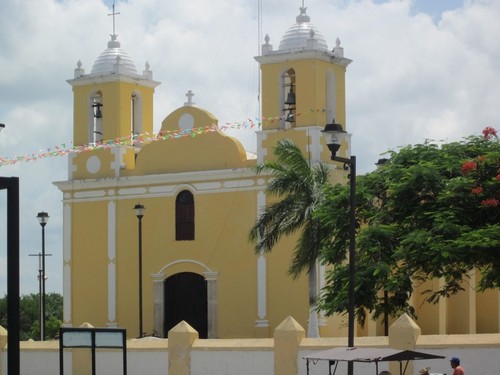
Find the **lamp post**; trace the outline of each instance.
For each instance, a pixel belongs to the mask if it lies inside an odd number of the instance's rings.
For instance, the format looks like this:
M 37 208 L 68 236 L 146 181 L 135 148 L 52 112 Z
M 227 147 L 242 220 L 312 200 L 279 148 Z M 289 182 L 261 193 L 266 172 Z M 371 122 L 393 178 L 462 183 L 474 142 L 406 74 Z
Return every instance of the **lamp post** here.
M 348 348 L 354 347 L 355 293 L 355 243 L 356 221 L 355 215 L 356 205 L 356 156 L 352 156 L 347 158 L 335 156 L 347 134 L 343 129 L 342 124 L 336 124 L 334 119 L 331 124 L 327 124 L 322 132 L 327 136 L 327 145 L 331 153 L 331 160 L 344 163 L 344 169 L 350 169 L 350 187 L 349 210 L 349 273 L 348 296 Z M 348 375 L 353 375 L 353 362 L 348 362 Z
M 139 203 L 134 206 L 135 213 L 138 220 L 138 269 L 139 293 L 139 338 L 143 338 L 143 320 L 142 297 L 142 220 L 144 213 L 145 207 Z
M 42 272 L 43 268 L 42 263 L 42 253 L 38 252 L 40 253 L 34 254 L 29 254 L 29 256 L 37 256 L 38 258 L 38 275 L 37 277 L 39 285 L 39 321 L 40 327 L 42 327 L 43 314 L 42 305 Z M 40 341 L 43 341 L 42 329 L 40 328 Z M 50 256 L 53 254 L 45 254 L 45 256 Z
M 42 228 L 42 242 L 41 265 L 41 299 L 40 318 L 41 316 L 40 328 L 41 332 L 40 333 L 41 341 L 44 341 L 45 337 L 45 276 L 45 256 L 46 258 L 45 249 L 45 227 L 48 221 L 49 217 L 47 213 L 42 211 L 37 214 L 37 218 Z

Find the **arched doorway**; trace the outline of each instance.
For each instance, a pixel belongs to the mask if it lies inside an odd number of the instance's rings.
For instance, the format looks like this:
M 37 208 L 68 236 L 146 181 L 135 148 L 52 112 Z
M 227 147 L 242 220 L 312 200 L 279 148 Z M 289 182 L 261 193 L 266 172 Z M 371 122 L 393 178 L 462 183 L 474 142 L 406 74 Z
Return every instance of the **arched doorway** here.
M 171 276 L 164 280 L 164 300 L 165 314 L 164 337 L 167 337 L 169 330 L 183 320 L 197 330 L 200 338 L 207 338 L 208 327 L 207 320 L 207 288 L 205 278 L 198 274 L 190 272 L 183 272 Z

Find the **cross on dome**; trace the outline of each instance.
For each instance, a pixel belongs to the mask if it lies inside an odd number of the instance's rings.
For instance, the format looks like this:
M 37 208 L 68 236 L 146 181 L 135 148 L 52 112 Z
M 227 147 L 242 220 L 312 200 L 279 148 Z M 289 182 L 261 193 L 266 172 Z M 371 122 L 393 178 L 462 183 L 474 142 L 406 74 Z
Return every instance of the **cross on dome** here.
M 116 39 L 115 26 L 115 15 L 119 15 L 120 14 L 119 12 L 115 12 L 115 4 L 113 0 L 112 11 L 113 12 L 107 15 L 113 17 L 113 34 L 110 36 L 115 39 Z

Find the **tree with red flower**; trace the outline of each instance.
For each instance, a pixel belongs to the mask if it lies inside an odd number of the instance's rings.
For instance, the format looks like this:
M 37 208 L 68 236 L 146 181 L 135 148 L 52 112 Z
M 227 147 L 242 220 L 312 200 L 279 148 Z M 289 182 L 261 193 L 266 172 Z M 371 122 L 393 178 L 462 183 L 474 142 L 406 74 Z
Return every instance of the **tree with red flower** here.
M 369 311 L 374 318 L 386 314 L 397 316 L 403 312 L 414 313 L 410 301 L 415 283 L 435 279 L 443 280 L 440 289 L 428 290 L 424 299 L 432 303 L 461 291 L 468 281 L 467 274 L 474 269 L 479 276 L 477 290 L 500 289 L 500 144 L 495 128 L 487 127 L 481 136 L 470 136 L 461 141 L 442 144 L 430 141 L 388 152 L 388 161 L 373 172 L 357 178 L 356 195 L 357 234 L 356 239 L 356 315 L 362 324 Z M 317 212 L 326 231 L 332 235 L 324 240 L 323 261 L 334 266 L 327 273 L 327 282 L 321 298 L 320 307 L 329 314 L 345 312 L 349 271 L 345 262 L 348 237 L 349 185 L 335 185 L 327 192 L 324 206 Z

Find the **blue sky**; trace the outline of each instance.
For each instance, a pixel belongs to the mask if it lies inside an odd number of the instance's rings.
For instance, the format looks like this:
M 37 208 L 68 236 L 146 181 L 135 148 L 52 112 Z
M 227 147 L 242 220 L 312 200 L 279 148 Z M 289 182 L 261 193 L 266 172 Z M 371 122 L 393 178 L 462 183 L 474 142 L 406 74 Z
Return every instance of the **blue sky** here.
M 346 56 L 354 61 L 347 69 L 347 129 L 352 135 L 352 148 L 358 159 L 359 173 L 369 172 L 383 152 L 407 144 L 422 142 L 427 138 L 448 141 L 479 133 L 486 126 L 500 127 L 500 42 L 500 2 L 496 0 L 455 1 L 449 0 L 306 0 L 307 12 L 332 49 L 338 36 Z M 138 71 L 142 71 L 146 62 L 150 64 L 155 79 L 163 83 L 155 91 L 154 126 L 157 131 L 167 115 L 185 102 L 185 92 L 193 89 L 197 105 L 211 111 L 222 123 L 243 121 L 258 115 L 257 89 L 258 66 L 254 59 L 262 42 L 257 39 L 256 0 L 136 0 L 127 2 L 117 1 L 117 33 L 123 48 L 135 62 Z M 38 0 L 30 3 L 15 1 L 4 2 L 0 14 L 0 122 L 8 125 L 0 135 L 0 156 L 7 157 L 29 154 L 70 143 L 72 136 L 72 91 L 66 80 L 71 79 L 78 60 L 82 61 L 84 69 L 89 72 L 94 61 L 106 47 L 112 28 L 110 0 Z M 63 157 L 52 157 L 0 167 L 1 176 L 19 176 L 21 184 L 21 293 L 37 292 L 37 258 L 28 256 L 41 250 L 41 229 L 36 219 L 38 211 L 47 211 L 51 218 L 46 228 L 47 251 L 53 254 L 47 261 L 47 291 L 62 291 L 62 195 L 51 182 L 67 179 L 67 160 Z M 262 36 L 268 33 L 275 48 L 288 28 L 294 24 L 301 0 L 262 0 Z M 0 244 L 0 295 L 6 292 L 6 248 L 3 239 Z M 249 151 L 254 151 L 255 135 L 253 131 L 233 131 L 231 135 L 239 138 Z M 0 240 L 5 238 L 5 193 L 0 191 Z
M 414 14 L 419 13 L 425 13 L 431 16 L 436 19 L 439 19 L 442 12 L 457 9 L 463 6 L 465 0 L 414 0 L 412 3 L 412 10 Z M 375 0 L 374 2 L 379 4 L 388 2 L 391 0 Z

